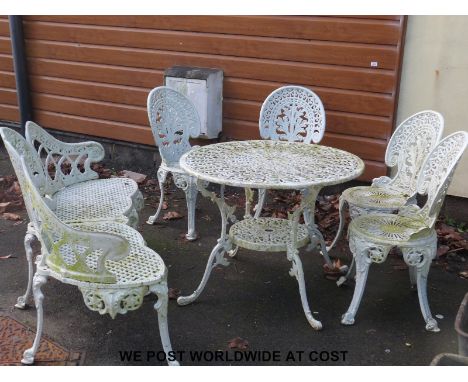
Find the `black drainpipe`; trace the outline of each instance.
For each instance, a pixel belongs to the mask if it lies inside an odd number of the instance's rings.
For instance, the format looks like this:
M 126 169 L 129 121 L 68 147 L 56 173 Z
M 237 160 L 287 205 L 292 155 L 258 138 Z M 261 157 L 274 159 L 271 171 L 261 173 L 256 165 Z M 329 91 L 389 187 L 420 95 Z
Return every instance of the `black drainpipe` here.
M 12 51 L 14 67 L 18 103 L 20 111 L 20 128 L 24 136 L 25 123 L 32 119 L 32 110 L 30 97 L 26 54 L 25 56 L 22 16 L 9 16 L 10 38 L 11 36 Z

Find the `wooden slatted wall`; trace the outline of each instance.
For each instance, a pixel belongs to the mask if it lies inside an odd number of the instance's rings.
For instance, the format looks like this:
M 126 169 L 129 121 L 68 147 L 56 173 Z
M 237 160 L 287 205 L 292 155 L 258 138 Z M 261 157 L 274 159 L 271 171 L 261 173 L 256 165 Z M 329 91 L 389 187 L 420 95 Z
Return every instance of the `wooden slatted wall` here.
M 17 105 L 16 87 L 11 49 L 8 16 L 0 16 L 0 120 L 19 122 L 19 111 Z
M 146 110 L 146 98 L 150 89 L 163 83 L 163 69 L 176 65 L 223 68 L 225 74 L 223 111 L 224 115 L 223 129 L 226 136 L 236 139 L 258 139 L 258 117 L 261 103 L 272 90 L 285 84 L 298 84 L 307 86 L 317 92 L 324 102 L 327 115 L 327 128 L 323 144 L 339 147 L 357 154 L 366 161 L 365 180 L 386 173 L 383 161 L 386 144 L 392 130 L 398 86 L 404 18 L 399 16 L 368 17 L 256 16 L 27 16 L 24 25 L 35 121 L 46 127 L 147 144 L 154 144 L 148 125 Z M 2 68 L 12 64 L 9 59 L 1 57 Z M 372 61 L 378 62 L 378 68 L 371 67 Z

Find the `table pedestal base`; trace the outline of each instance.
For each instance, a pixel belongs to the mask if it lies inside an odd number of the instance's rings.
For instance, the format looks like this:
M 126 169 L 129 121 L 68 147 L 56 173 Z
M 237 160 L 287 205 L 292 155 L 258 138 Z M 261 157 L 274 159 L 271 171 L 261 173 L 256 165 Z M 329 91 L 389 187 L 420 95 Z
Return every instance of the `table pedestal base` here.
M 214 192 L 208 191 L 203 183 L 198 181 L 198 187 L 201 193 L 217 204 L 221 214 L 222 222 L 221 236 L 210 254 L 202 279 L 198 287 L 191 295 L 178 297 L 177 301 L 179 305 L 187 305 L 196 300 L 202 292 L 210 276 L 212 269 L 218 265 L 229 266 L 229 261 L 225 258 L 225 254 L 231 252 L 234 245 L 248 249 L 259 251 L 274 252 L 285 251 L 288 259 L 292 264 L 289 274 L 297 279 L 301 301 L 306 318 L 311 326 L 317 330 L 322 329 L 322 323 L 314 318 L 308 304 L 302 263 L 299 257 L 298 249 L 308 243 L 311 238 L 324 249 L 325 245 L 321 234 L 316 227 L 312 218 L 308 217 L 308 224 L 299 224 L 299 218 L 306 208 L 313 208 L 319 189 L 310 189 L 303 193 L 303 197 L 300 207 L 296 209 L 289 219 L 265 218 L 248 218 L 233 225 L 227 235 L 228 220 L 235 221 L 234 211 L 235 207 L 230 207 L 225 203 L 224 194 L 224 186 L 222 186 L 219 198 Z

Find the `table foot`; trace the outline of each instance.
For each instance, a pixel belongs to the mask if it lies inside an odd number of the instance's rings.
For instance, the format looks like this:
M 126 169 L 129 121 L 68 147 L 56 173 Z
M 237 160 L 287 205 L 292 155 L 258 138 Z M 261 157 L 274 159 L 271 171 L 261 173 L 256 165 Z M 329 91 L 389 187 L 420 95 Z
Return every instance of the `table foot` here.
M 226 240 L 219 239 L 217 245 L 213 249 L 209 257 L 204 274 L 200 283 L 196 290 L 190 295 L 186 296 L 180 296 L 177 300 L 178 305 L 182 306 L 187 305 L 191 303 L 197 299 L 204 289 L 209 278 L 212 270 L 215 266 L 221 265 L 226 266 L 230 264 L 228 260 L 224 256 L 224 254 L 231 250 L 231 245 L 230 241 Z
M 299 257 L 296 249 L 288 250 L 288 258 L 291 262 L 292 266 L 289 272 L 291 276 L 296 278 L 298 282 L 300 296 L 303 308 L 306 318 L 311 326 L 316 330 L 322 330 L 322 323 L 314 318 L 311 311 L 308 303 L 305 285 L 304 275 L 301 261 Z

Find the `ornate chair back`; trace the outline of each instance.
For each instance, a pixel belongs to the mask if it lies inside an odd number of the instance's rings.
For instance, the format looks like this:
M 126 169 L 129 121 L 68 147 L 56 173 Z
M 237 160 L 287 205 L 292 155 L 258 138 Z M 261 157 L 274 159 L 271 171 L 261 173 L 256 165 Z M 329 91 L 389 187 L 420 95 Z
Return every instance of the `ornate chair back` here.
M 42 246 L 42 258 L 39 266 L 45 264 L 63 279 L 74 279 L 78 281 L 108 283 L 115 283 L 115 276 L 104 267 L 106 259 L 117 260 L 129 255 L 129 244 L 125 239 L 111 234 L 79 231 L 70 227 L 59 220 L 38 191 L 36 184 L 42 184 L 44 177 L 39 168 L 31 171 L 29 165 L 26 161 L 28 150 L 35 152 L 21 135 L 10 129 L 2 127 L 0 131 L 14 168 L 20 185 L 27 210 L 34 232 Z M 14 147 L 10 142 L 15 143 Z
M 322 140 L 325 130 L 326 121 L 324 108 L 319 96 L 309 89 L 298 86 L 285 86 L 275 90 L 267 97 L 262 106 L 260 113 L 259 124 L 260 134 L 263 139 L 280 140 L 293 142 L 318 143 Z
M 98 142 L 84 142 L 77 144 L 69 144 L 59 141 L 34 122 L 28 121 L 26 124 L 26 139 L 29 143 L 36 151 L 42 164 L 46 178 L 47 189 L 46 192 L 51 195 L 64 187 L 86 180 L 97 179 L 99 175 L 91 169 L 91 163 L 101 161 L 104 157 L 104 149 Z
M 147 104 L 148 115 L 153 135 L 164 163 L 169 166 L 178 167 L 180 157 L 185 153 L 191 149 L 189 138 L 199 136 L 201 127 L 199 117 L 194 105 L 187 97 L 176 91 L 164 86 L 153 89 L 149 94 Z
M 395 130 L 387 147 L 385 158 L 386 165 L 391 168 L 396 166 L 397 170 L 392 179 L 387 178 L 386 186 L 387 185 L 404 193 L 411 197 L 416 194 L 416 185 L 421 167 L 428 155 L 439 141 L 442 135 L 444 126 L 444 121 L 443 117 L 440 113 L 430 110 L 425 110 L 411 116 L 401 123 Z
M 427 195 L 427 201 L 420 211 L 423 217 L 427 226 L 432 228 L 434 225 L 444 201 L 449 186 L 458 163 L 464 152 L 468 144 L 468 133 L 464 131 L 458 131 L 444 138 L 431 152 L 423 164 L 417 183 L 417 192 L 423 195 Z

